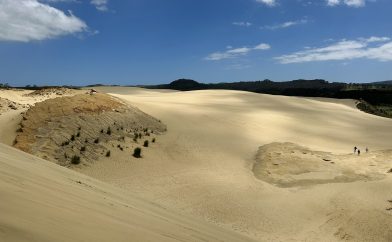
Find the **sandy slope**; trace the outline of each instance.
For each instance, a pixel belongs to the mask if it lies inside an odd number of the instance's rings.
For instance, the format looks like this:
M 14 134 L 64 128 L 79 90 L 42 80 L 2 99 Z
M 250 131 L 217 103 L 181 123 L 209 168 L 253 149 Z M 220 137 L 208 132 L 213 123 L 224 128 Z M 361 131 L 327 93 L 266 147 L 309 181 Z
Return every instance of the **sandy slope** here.
M 135 198 L 130 194 L 106 184 L 54 164 L 32 156 L 10 147 L 0 144 L 0 241 L 141 241 L 247 241 L 248 239 L 232 232 L 205 223 L 195 219 L 173 213 L 149 202 Z
M 83 170 L 81 172 L 127 189 L 140 196 L 174 209 L 188 213 L 261 240 L 274 241 L 331 241 L 340 240 L 365 241 L 392 241 L 392 214 L 388 200 L 392 199 L 392 175 L 386 174 L 381 180 L 367 181 L 360 180 L 347 183 L 334 182 L 303 187 L 282 188 L 256 178 L 252 171 L 257 151 L 260 146 L 274 142 L 292 142 L 306 147 L 311 150 L 330 152 L 336 155 L 351 153 L 355 145 L 363 149 L 366 145 L 372 150 L 391 149 L 392 120 L 369 115 L 354 109 L 352 101 L 320 100 L 302 98 L 262 95 L 243 92 L 218 90 L 210 91 L 178 92 L 159 91 L 130 88 L 111 87 L 99 89 L 131 102 L 145 112 L 163 121 L 168 127 L 168 132 L 158 140 L 155 149 L 149 151 L 141 162 L 132 162 L 119 156 L 112 160 L 105 160 Z M 392 158 L 391 162 L 385 161 L 382 166 L 392 165 Z M 367 162 L 358 162 L 358 167 L 371 161 Z

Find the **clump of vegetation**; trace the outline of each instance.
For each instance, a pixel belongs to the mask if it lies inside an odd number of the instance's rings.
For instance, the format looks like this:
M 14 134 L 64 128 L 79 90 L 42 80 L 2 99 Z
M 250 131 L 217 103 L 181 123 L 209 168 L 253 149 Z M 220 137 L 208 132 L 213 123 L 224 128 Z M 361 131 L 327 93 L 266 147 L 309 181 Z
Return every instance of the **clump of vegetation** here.
M 111 135 L 111 131 L 112 132 L 110 127 L 108 127 L 106 134 Z
M 75 135 L 72 135 L 70 140 L 73 141 L 75 141 Z
M 88 143 L 88 139 L 86 137 L 85 142 L 86 143 Z
M 81 160 L 79 156 L 75 155 L 71 158 L 71 163 L 75 165 L 80 164 Z
M 137 138 L 139 137 L 135 136 L 133 139 L 133 141 L 137 143 Z
M 110 157 L 111 155 L 111 153 L 109 149 L 106 153 L 106 157 Z
M 61 145 L 61 146 L 65 146 L 69 145 L 69 141 L 64 141 Z
M 81 147 L 80 151 L 82 152 L 86 151 L 86 147 L 84 146 L 82 147 Z
M 104 130 L 102 128 L 100 132 L 103 133 L 104 133 Z
M 152 143 L 155 143 L 156 139 L 157 138 L 153 138 L 152 141 Z
M 136 158 L 141 158 L 141 148 L 139 147 L 135 148 L 134 151 L 133 156 Z
M 147 140 L 145 140 L 143 145 L 144 147 L 148 147 L 149 145 L 149 141 Z
M 80 132 L 77 132 L 76 137 L 80 137 Z
M 17 129 L 16 132 L 23 132 L 23 129 L 21 127 Z
M 96 138 L 94 141 L 95 144 L 98 144 L 99 142 L 99 138 Z
M 68 157 L 67 153 L 64 153 L 64 158 L 67 159 L 68 159 Z
M 140 140 L 142 138 L 142 134 L 140 133 L 138 135 Z

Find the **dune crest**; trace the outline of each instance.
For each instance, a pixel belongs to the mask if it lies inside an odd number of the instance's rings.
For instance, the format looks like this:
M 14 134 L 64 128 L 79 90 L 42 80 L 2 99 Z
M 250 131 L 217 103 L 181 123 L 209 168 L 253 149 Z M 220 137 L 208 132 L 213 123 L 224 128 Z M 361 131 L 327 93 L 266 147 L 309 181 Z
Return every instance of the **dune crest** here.
M 0 192 L 1 196 L 0 209 L 0 241 L 104 241 L 224 241 L 251 241 L 248 238 L 207 223 L 164 209 L 148 201 L 136 198 L 127 192 L 71 170 L 22 152 L 16 149 L 0 144 Z

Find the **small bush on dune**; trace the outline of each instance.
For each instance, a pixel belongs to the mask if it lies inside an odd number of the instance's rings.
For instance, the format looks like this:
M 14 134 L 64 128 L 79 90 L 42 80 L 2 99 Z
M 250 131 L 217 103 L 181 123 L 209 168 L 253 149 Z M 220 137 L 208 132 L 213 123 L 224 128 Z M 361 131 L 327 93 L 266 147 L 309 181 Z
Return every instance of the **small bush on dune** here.
M 71 163 L 76 165 L 79 164 L 80 164 L 81 160 L 79 156 L 75 155 L 71 158 Z
M 76 135 L 76 137 L 80 137 L 80 133 L 79 131 Z
M 98 144 L 99 142 L 99 138 L 96 138 L 94 141 L 94 143 Z
M 152 140 L 152 143 L 155 143 L 156 139 L 154 137 Z
M 72 135 L 71 137 L 71 141 L 74 141 L 75 139 L 75 135 Z
M 80 151 L 82 152 L 86 151 L 86 147 L 84 146 L 82 147 L 81 147 Z
M 111 135 L 111 128 L 109 126 L 106 133 L 109 135 Z
M 106 154 L 106 157 L 110 157 L 111 155 L 111 153 L 109 149 Z
M 64 141 L 61 145 L 61 146 L 65 146 L 69 145 L 69 141 Z
M 144 147 L 148 147 L 149 145 L 149 141 L 147 140 L 145 140 L 143 145 Z
M 141 158 L 141 148 L 138 147 L 134 149 L 133 157 L 134 156 L 136 158 Z

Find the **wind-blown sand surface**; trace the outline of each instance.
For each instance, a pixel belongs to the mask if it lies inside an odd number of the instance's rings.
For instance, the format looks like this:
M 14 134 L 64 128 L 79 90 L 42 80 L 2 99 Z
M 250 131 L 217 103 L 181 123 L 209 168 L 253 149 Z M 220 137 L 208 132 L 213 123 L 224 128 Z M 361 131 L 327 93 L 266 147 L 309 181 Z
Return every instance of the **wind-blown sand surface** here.
M 145 112 L 161 120 L 168 126 L 168 132 L 158 140 L 155 148 L 147 153 L 142 161 L 135 163 L 117 157 L 116 162 L 108 161 L 98 162 L 81 172 L 127 189 L 142 197 L 160 204 L 210 221 L 263 241 L 330 241 L 341 240 L 364 241 L 392 241 L 392 214 L 388 200 L 392 199 L 392 178 L 385 168 L 392 165 L 392 158 L 385 154 L 382 166 L 377 170 L 377 179 L 355 179 L 351 182 L 337 181 L 314 183 L 310 186 L 298 186 L 283 188 L 258 179 L 253 172 L 258 147 L 274 142 L 291 142 L 321 152 L 329 152 L 335 155 L 350 155 L 354 146 L 360 147 L 364 153 L 365 146 L 369 147 L 371 151 L 391 149 L 392 120 L 366 114 L 354 108 L 354 101 L 325 99 L 319 100 L 304 98 L 263 95 L 244 92 L 219 90 L 184 92 L 177 92 L 109 87 L 97 89 L 128 101 Z M 369 163 L 364 156 L 355 164 L 356 158 L 351 156 L 352 171 L 364 170 L 363 165 L 379 165 L 369 154 Z M 317 182 L 317 174 L 313 173 L 314 178 Z M 335 167 L 334 173 L 340 172 Z
M 112 238 L 120 240 L 127 236 L 138 241 L 163 241 L 155 232 L 173 236 L 170 240 L 204 240 L 241 241 L 246 239 L 225 231 L 233 230 L 260 241 L 392 241 L 392 174 L 386 172 L 392 167 L 391 146 L 392 120 L 366 114 L 356 109 L 352 100 L 314 99 L 265 95 L 243 92 L 218 90 L 183 92 L 117 87 L 100 87 L 96 89 L 121 98 L 167 125 L 167 133 L 157 137 L 157 142 L 143 150 L 143 158 L 136 160 L 120 153 L 108 158 L 100 159 L 77 171 L 124 189 L 118 190 L 102 183 L 4 146 L 0 146 L 2 170 L 5 175 L 0 176 L 1 197 L 7 197 L 6 203 L 0 203 L 0 212 L 7 215 L 0 222 L 0 238 L 16 239 L 21 237 L 4 237 L 4 231 L 13 236 L 21 235 L 50 239 L 62 237 L 61 226 L 67 227 L 70 221 L 83 221 L 72 225 L 67 234 L 80 240 L 103 239 Z M 158 204 L 163 207 L 195 218 L 195 224 L 186 218 L 185 227 L 197 230 L 190 238 L 188 233 L 156 220 L 149 226 L 150 218 L 143 211 L 163 212 L 153 205 L 144 207 L 146 201 Z M 130 200 L 131 207 L 142 213 L 135 215 L 136 211 L 125 211 L 119 208 L 121 199 Z M 205 229 L 207 225 L 199 220 L 205 220 L 218 225 L 224 229 Z M 35 226 L 36 211 L 45 214 L 45 219 Z M 353 146 L 360 147 L 363 153 L 360 157 L 352 155 Z M 167 212 L 154 218 L 166 220 L 174 214 Z M 145 237 L 140 232 L 132 223 L 140 221 Z M 30 189 L 32 182 L 39 178 L 39 184 Z M 84 184 L 93 190 L 85 195 Z M 133 196 L 143 199 L 137 204 Z M 30 164 L 32 159 L 43 165 Z M 367 155 L 364 151 L 366 146 L 371 149 Z M 86 222 L 94 222 L 84 230 Z M 35 176 L 24 182 L 23 177 Z M 270 172 L 268 177 L 263 176 L 265 171 Z M 53 221 L 57 223 L 45 230 Z M 68 218 L 67 209 L 73 212 Z M 121 193 L 132 193 L 132 197 Z M 47 184 L 41 189 L 38 185 Z M 18 169 L 9 170 L 17 165 Z
M 1 198 L 0 207 L 0 241 L 140 241 L 245 241 L 249 239 L 198 220 L 174 213 L 149 202 L 136 198 L 131 194 L 99 181 L 4 145 L 0 143 L 0 194 Z

